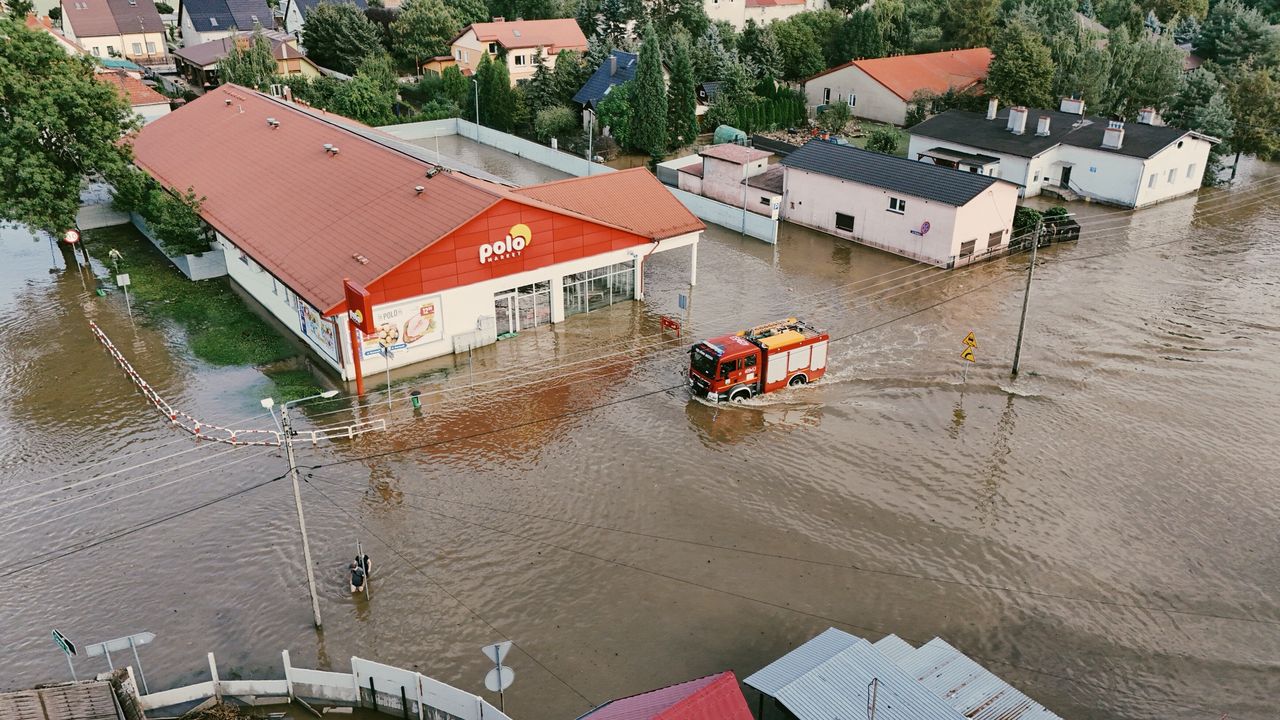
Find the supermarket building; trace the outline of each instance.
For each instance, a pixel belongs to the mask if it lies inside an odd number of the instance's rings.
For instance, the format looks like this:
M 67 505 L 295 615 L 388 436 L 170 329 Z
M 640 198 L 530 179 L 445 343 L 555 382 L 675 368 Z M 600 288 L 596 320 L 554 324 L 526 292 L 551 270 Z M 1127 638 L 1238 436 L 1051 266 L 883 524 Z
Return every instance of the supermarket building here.
M 499 336 L 566 320 L 573 315 L 644 297 L 644 263 L 653 253 L 690 248 L 690 285 L 696 280 L 697 243 L 705 226 L 644 168 L 520 187 L 427 162 L 371 128 L 229 84 L 216 89 L 141 130 L 134 142 L 135 163 L 169 189 L 193 189 L 203 200 L 199 213 L 215 232 L 215 250 L 223 251 L 229 276 L 296 335 L 345 380 L 355 379 L 352 344 L 360 346 L 364 377 L 384 371 L 381 341 L 392 348 L 392 368 L 494 342 Z M 377 333 L 366 337 L 349 329 L 344 282 L 347 278 L 369 291 Z

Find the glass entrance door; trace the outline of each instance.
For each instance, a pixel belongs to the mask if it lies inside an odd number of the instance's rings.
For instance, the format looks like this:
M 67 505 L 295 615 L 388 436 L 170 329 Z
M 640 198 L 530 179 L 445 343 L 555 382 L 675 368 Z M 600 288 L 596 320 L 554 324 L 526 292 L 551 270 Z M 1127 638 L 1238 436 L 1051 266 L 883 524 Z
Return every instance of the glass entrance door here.
M 503 293 L 495 294 L 495 301 L 496 329 L 498 335 L 502 335 L 516 332 L 518 328 L 516 313 L 517 309 L 516 294 L 514 290 Z

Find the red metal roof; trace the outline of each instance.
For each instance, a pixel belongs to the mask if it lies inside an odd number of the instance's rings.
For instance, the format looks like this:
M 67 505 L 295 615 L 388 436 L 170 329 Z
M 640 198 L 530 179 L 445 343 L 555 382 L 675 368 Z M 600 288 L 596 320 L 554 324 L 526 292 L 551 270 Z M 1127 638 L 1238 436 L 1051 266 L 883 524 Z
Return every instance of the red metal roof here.
M 754 720 L 732 670 L 718 674 L 609 702 L 581 716 L 581 720 Z
M 969 49 L 851 61 L 808 78 L 805 83 L 855 65 L 873 79 L 904 100 L 910 100 L 916 91 L 925 90 L 941 94 L 949 89 L 966 90 L 985 80 L 993 54 L 988 48 L 974 48 Z
M 681 204 L 653 175 L 643 168 L 634 168 L 629 170 L 568 179 L 512 190 L 513 195 L 528 198 L 655 240 L 659 240 L 705 229 L 706 225 Z

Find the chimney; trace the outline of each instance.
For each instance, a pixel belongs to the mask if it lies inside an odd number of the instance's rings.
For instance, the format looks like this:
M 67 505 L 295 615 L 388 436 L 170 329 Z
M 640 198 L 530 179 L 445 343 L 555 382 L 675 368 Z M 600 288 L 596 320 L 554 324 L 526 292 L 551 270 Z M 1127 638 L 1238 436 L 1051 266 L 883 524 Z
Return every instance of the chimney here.
M 986 120 L 992 120 L 996 119 L 999 103 L 998 99 L 993 97 L 994 98 L 989 99 Z
M 1028 112 L 1027 108 L 1023 106 L 1010 107 L 1007 129 L 1014 134 L 1019 135 L 1024 134 Z
M 616 74 L 617 66 L 617 59 L 615 55 L 610 54 L 609 59 L 609 72 L 610 78 Z
M 1036 132 L 1037 136 L 1048 136 L 1050 133 L 1050 117 L 1046 115 L 1041 115 L 1038 119 L 1037 130 Z
M 1154 108 L 1147 107 L 1139 110 L 1138 117 L 1138 123 L 1146 125 L 1155 125 L 1156 113 Z
M 492 18 L 492 22 L 496 23 L 500 23 L 505 22 L 505 18 L 501 16 L 496 16 Z
M 1120 150 L 1122 146 L 1124 137 L 1124 122 L 1114 121 L 1108 121 L 1108 125 L 1104 132 L 1102 143 L 1102 147 L 1105 149 Z
M 1079 98 L 1064 98 L 1061 99 L 1060 111 L 1064 113 L 1079 115 L 1083 116 L 1084 112 L 1084 101 Z

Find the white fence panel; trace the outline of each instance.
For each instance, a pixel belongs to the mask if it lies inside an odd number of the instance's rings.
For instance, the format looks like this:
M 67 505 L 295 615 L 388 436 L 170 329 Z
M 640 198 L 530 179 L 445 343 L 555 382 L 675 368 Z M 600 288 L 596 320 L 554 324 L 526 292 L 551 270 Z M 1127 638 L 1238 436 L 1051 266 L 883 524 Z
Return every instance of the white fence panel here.
M 480 720 L 479 699 L 474 695 L 469 694 L 451 686 L 424 676 L 420 676 L 422 683 L 423 704 L 431 708 L 437 709 L 464 720 Z M 488 713 L 484 713 L 486 720 L 490 717 Z M 499 714 L 493 717 L 506 717 Z
M 770 218 L 749 211 L 745 212 L 745 226 L 743 208 L 735 207 L 698 195 L 672 187 L 666 188 L 688 209 L 702 220 L 722 226 L 734 231 L 742 232 L 745 228 L 745 234 L 770 243 L 774 242 L 775 222 Z
M 221 685 L 223 695 L 244 696 L 284 696 L 288 694 L 288 683 L 284 680 L 222 680 Z
M 145 710 L 149 710 L 181 704 L 204 699 L 214 695 L 215 689 L 213 681 L 205 681 L 205 682 L 153 693 L 140 697 L 140 705 Z

